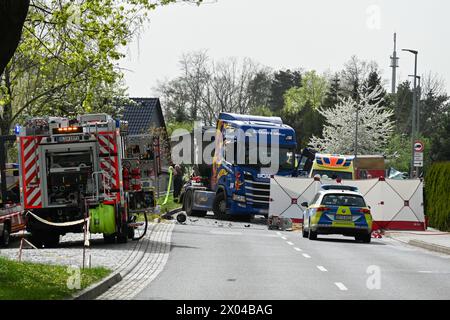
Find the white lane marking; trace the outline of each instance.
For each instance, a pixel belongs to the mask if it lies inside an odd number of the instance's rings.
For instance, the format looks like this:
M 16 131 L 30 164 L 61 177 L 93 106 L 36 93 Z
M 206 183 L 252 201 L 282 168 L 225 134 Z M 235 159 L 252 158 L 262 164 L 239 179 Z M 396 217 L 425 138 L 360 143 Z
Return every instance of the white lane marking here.
M 301 251 L 303 250 L 297 247 L 294 247 L 295 250 L 300 252 Z
M 417 271 L 420 273 L 433 273 L 433 271 Z
M 311 256 L 305 253 L 301 254 L 306 258 L 311 258 Z
M 277 235 L 280 236 L 282 235 L 280 232 L 276 232 Z
M 293 245 L 295 244 L 289 241 L 287 241 L 287 244 L 292 246 Z
M 280 237 L 282 238 L 280 239 L 287 240 L 287 238 L 283 236 L 284 237 Z
M 327 272 L 328 271 L 325 267 L 321 266 L 317 266 L 318 269 L 323 272 Z
M 349 290 L 347 288 L 343 283 L 339 282 L 335 282 L 335 284 L 341 291 L 345 291 Z

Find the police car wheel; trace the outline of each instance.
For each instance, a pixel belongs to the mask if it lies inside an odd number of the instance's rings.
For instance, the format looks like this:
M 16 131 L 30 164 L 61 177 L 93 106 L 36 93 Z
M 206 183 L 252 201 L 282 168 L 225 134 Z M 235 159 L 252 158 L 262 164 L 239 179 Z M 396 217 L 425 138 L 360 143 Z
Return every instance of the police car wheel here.
M 362 240 L 364 244 L 365 243 L 370 243 L 371 241 L 371 234 L 370 234 L 363 236 Z
M 308 233 L 303 226 L 302 230 L 302 234 L 303 238 L 308 238 Z
M 309 240 L 317 240 L 317 232 L 311 231 L 313 230 L 309 229 L 308 236 Z

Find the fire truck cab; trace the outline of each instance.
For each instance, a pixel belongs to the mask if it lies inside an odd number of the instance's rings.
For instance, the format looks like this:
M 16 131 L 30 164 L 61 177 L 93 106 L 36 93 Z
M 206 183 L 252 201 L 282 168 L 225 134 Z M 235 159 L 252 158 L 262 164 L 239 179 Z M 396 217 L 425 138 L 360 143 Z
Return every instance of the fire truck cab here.
M 106 242 L 124 242 L 133 237 L 134 229 L 128 225 L 132 221 L 127 211 L 128 192 L 123 186 L 122 160 L 124 156 L 124 139 L 127 129 L 127 122 L 116 120 L 105 114 L 89 114 L 78 116 L 76 120 L 60 117 L 34 118 L 16 130 L 19 154 L 21 202 L 28 218 L 27 229 L 32 234 L 32 242 L 37 246 L 51 247 L 58 244 L 60 236 L 70 232 L 83 232 L 88 219 L 89 230 L 94 233 L 103 233 Z

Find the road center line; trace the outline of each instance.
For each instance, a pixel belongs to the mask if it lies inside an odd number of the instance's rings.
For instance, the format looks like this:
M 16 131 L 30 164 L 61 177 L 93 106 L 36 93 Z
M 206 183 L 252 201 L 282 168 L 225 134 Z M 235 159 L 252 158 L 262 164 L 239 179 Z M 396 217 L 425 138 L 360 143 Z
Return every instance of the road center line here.
M 293 245 L 295 244 L 289 241 L 287 241 L 287 244 L 292 246 Z
M 280 232 L 276 232 L 277 235 L 280 236 L 282 235 Z
M 343 283 L 339 282 L 335 282 L 335 284 L 341 291 L 345 291 L 349 290 L 347 288 Z
M 311 258 L 311 256 L 305 253 L 301 254 L 306 258 Z
M 287 240 L 287 238 L 283 236 L 284 237 L 280 237 L 282 238 L 280 239 Z
M 317 266 L 318 269 L 323 272 L 327 272 L 328 271 L 325 267 L 321 266 Z
M 297 247 L 294 247 L 295 250 L 300 252 L 301 251 L 303 250 Z

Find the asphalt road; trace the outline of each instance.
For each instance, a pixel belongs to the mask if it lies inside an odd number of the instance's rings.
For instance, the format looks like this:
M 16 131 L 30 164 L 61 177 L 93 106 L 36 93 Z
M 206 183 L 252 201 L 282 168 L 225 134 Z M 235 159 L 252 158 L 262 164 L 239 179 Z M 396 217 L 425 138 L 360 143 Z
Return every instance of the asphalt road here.
M 212 218 L 196 219 L 189 218 L 185 225 L 176 225 L 172 237 L 172 244 L 168 262 L 159 276 L 137 295 L 134 299 L 271 299 L 386 299 L 390 300 L 407 299 L 450 299 L 450 256 L 441 255 L 405 245 L 389 238 L 373 239 L 371 244 L 356 243 L 353 239 L 339 236 L 319 236 L 319 240 L 313 241 L 302 238 L 300 232 L 288 232 L 268 231 L 265 225 L 234 222 L 218 221 Z

